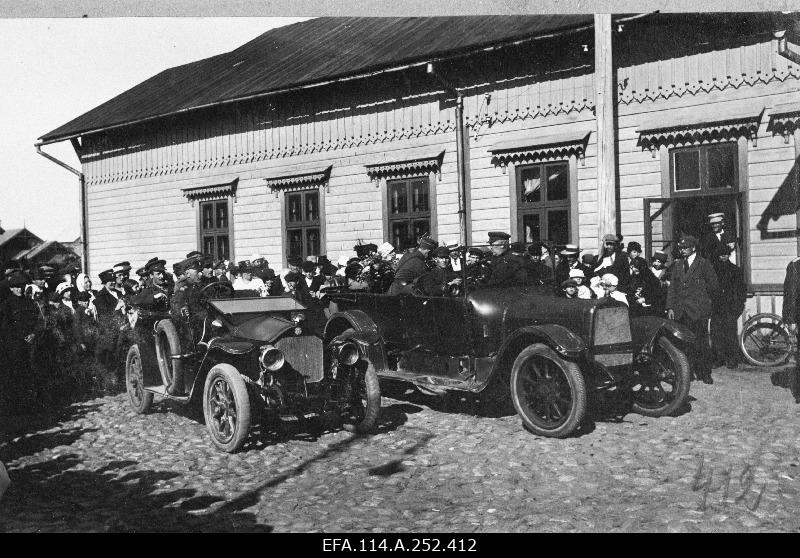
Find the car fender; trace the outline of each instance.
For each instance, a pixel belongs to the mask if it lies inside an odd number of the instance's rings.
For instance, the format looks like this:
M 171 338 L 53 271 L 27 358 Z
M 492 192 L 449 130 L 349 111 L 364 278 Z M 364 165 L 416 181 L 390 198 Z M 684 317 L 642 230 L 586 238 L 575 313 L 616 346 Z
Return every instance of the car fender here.
M 324 332 L 324 340 L 326 344 L 330 342 L 344 331 L 351 328 L 355 331 L 348 337 L 358 343 L 378 374 L 387 369 L 386 362 L 385 348 L 377 326 L 371 318 L 364 312 L 360 310 L 348 310 L 332 314 L 326 324 Z
M 526 326 L 513 331 L 505 340 L 499 352 L 502 355 L 506 348 L 522 337 L 528 337 L 540 340 L 562 356 L 571 359 L 578 358 L 587 348 L 583 340 L 577 335 L 565 327 L 557 324 L 542 324 L 540 325 Z
M 255 343 L 248 341 L 236 339 L 226 339 L 218 337 L 214 337 L 208 343 L 208 351 L 216 350 L 220 350 L 233 355 L 240 355 L 248 353 L 256 347 Z
M 631 325 L 632 339 L 634 346 L 638 349 L 644 347 L 651 346 L 659 335 L 664 334 L 685 343 L 690 343 L 694 341 L 695 337 L 692 331 L 684 325 L 669 319 L 657 316 L 640 316 L 631 319 Z

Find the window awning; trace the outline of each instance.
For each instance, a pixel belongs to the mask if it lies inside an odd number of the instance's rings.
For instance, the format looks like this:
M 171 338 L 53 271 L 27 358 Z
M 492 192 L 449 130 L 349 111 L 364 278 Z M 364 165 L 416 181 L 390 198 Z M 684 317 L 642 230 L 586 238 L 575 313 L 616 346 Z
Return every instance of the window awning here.
M 537 160 L 564 158 L 573 155 L 584 160 L 586 149 L 591 132 L 582 127 L 575 130 L 558 134 L 544 135 L 524 140 L 509 141 L 496 144 L 488 150 L 493 155 L 491 160 L 494 165 L 499 165 L 505 169 L 511 163 L 517 164 Z
M 655 157 L 655 150 L 661 145 L 677 145 L 722 139 L 726 140 L 745 136 L 756 145 L 757 131 L 763 112 L 763 106 L 755 106 L 751 103 L 730 105 L 722 104 L 715 105 L 712 111 L 695 107 L 687 107 L 682 109 L 657 112 L 646 118 L 639 126 L 640 144 L 643 148 L 651 150 Z
M 217 177 L 204 180 L 206 182 L 190 188 L 183 189 L 183 194 L 189 201 L 193 202 L 197 200 L 204 201 L 224 198 L 227 197 L 235 197 L 239 178 L 237 176 L 229 179 Z
M 367 174 L 371 180 L 378 180 L 382 178 L 401 178 L 414 175 L 435 173 L 440 174 L 445 151 L 439 147 L 434 149 L 427 149 L 408 152 L 404 152 L 410 157 L 399 160 L 385 160 L 372 164 L 366 164 Z
M 324 187 L 328 190 L 328 183 L 332 165 L 323 168 L 319 168 L 300 173 L 290 174 L 284 174 L 273 177 L 268 177 L 264 179 L 270 190 L 276 194 L 281 191 L 289 191 L 313 188 Z
M 789 137 L 794 130 L 800 127 L 800 102 L 790 102 L 775 106 L 771 109 L 770 120 L 767 129 L 774 134 L 779 134 L 783 136 L 785 143 L 788 143 Z

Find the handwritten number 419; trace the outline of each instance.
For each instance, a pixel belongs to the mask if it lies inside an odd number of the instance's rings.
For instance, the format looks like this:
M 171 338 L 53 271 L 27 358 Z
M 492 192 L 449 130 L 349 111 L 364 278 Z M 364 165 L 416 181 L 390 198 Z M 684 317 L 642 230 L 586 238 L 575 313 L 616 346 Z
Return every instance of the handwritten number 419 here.
M 704 458 L 700 458 L 698 469 L 694 476 L 692 490 L 696 492 L 702 490 L 702 496 L 699 506 L 700 511 L 706 510 L 709 493 L 723 491 L 721 502 L 725 507 L 730 503 L 743 503 L 750 511 L 755 512 L 758 508 L 766 487 L 766 483 L 762 484 L 760 490 L 754 489 L 755 479 L 751 464 L 746 464 L 738 478 L 739 492 L 730 502 L 728 498 L 731 490 L 731 465 L 721 472 L 722 481 L 716 489 L 711 488 L 714 475 L 714 468 L 710 469 L 708 476 L 704 475 Z

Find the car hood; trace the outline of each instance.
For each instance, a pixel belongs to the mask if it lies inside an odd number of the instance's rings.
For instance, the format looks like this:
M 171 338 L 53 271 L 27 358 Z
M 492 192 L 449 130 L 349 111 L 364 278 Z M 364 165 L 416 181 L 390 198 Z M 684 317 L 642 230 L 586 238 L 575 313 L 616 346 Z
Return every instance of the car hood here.
M 288 330 L 294 328 L 295 324 L 290 318 L 291 313 L 297 312 L 306 313 L 307 309 L 304 305 L 289 297 L 251 298 L 212 300 L 209 304 L 223 323 L 231 336 L 256 341 L 271 342 Z

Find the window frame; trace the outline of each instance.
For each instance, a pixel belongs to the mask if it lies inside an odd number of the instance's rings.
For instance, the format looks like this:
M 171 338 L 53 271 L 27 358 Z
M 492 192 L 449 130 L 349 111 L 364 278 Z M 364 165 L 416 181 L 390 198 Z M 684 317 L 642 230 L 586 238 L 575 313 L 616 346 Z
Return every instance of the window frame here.
M 215 208 L 214 215 L 216 221 L 216 204 L 220 202 L 225 202 L 227 211 L 227 228 L 225 233 L 215 227 L 211 234 L 216 239 L 219 235 L 226 234 L 228 238 L 228 261 L 235 261 L 233 207 L 234 197 L 229 195 L 227 196 L 221 196 L 205 199 L 197 199 L 196 222 L 196 240 L 197 250 L 204 253 L 204 237 L 209 236 L 203 226 L 203 207 L 209 204 L 214 204 Z M 217 248 L 217 241 L 215 240 L 214 245 L 214 259 L 218 259 Z
M 668 148 L 669 180 L 670 195 L 678 197 L 706 196 L 731 194 L 741 191 L 740 157 L 738 141 L 725 141 L 721 142 L 707 143 L 677 147 Z M 709 179 L 708 164 L 708 152 L 714 149 L 718 149 L 723 145 L 731 146 L 735 159 L 733 167 L 735 183 L 732 188 L 710 188 L 708 184 Z M 689 190 L 677 190 L 676 185 L 676 167 L 675 154 L 698 151 L 699 155 L 699 168 L 700 188 Z
M 579 229 L 577 202 L 578 195 L 577 172 L 577 157 L 571 153 L 568 157 L 544 158 L 528 163 L 509 165 L 510 191 L 511 232 L 512 238 L 518 241 L 528 243 L 524 236 L 524 217 L 528 215 L 539 214 L 540 229 L 546 233 L 540 238 L 550 240 L 547 219 L 549 212 L 553 210 L 567 210 L 567 243 L 578 243 Z M 548 200 L 548 184 L 546 178 L 542 187 L 542 201 L 536 202 L 521 202 L 522 187 L 521 174 L 527 169 L 537 166 L 540 170 L 540 176 L 546 176 L 546 168 L 556 166 L 565 166 L 567 173 L 567 198 L 562 200 Z
M 427 180 L 428 188 L 428 204 L 429 236 L 438 239 L 437 200 L 437 188 L 436 173 L 421 173 L 408 176 L 381 177 L 379 185 L 382 193 L 383 233 L 384 241 L 393 244 L 391 232 L 393 221 L 406 221 L 410 222 L 423 216 L 418 213 L 409 213 L 409 215 L 416 215 L 416 217 L 392 218 L 391 209 L 390 183 L 397 182 L 406 182 L 410 193 L 410 185 L 413 180 Z M 403 251 L 400 247 L 394 246 L 398 253 Z M 409 197 L 409 207 L 411 198 Z
M 281 259 L 283 267 L 288 267 L 289 251 L 289 231 L 298 229 L 305 230 L 311 228 L 319 229 L 319 255 L 325 255 L 327 251 L 325 226 L 326 222 L 325 209 L 325 188 L 320 185 L 309 185 L 308 187 L 280 190 L 280 215 L 282 247 Z M 299 195 L 303 196 L 303 205 L 305 201 L 305 194 L 316 193 L 318 197 L 318 212 L 316 221 L 303 221 L 299 223 L 290 223 L 288 217 L 288 196 Z M 303 253 L 305 254 L 306 237 L 304 232 L 303 237 Z M 302 255 L 303 261 L 311 254 Z

